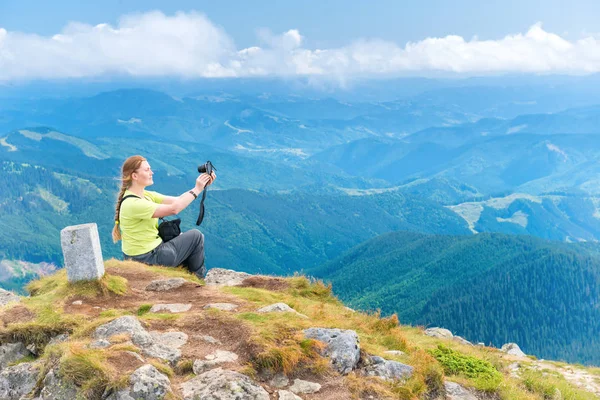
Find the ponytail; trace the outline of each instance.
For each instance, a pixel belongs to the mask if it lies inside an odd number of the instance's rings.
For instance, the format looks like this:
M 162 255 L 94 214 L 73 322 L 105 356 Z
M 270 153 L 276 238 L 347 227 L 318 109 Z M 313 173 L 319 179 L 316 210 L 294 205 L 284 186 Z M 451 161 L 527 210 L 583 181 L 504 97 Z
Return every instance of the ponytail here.
M 141 165 L 146 160 L 143 156 L 135 155 L 137 156 L 132 156 L 127 159 L 122 166 L 121 188 L 117 197 L 117 201 L 115 209 L 114 225 L 112 233 L 113 242 L 118 242 L 122 237 L 119 225 L 121 202 L 125 192 L 131 186 L 131 176 Z
M 127 187 L 123 181 L 117 199 L 115 215 L 115 222 L 112 233 L 113 242 L 115 243 L 121 240 L 121 234 L 119 226 L 119 218 L 121 203 L 124 194 L 127 189 Z

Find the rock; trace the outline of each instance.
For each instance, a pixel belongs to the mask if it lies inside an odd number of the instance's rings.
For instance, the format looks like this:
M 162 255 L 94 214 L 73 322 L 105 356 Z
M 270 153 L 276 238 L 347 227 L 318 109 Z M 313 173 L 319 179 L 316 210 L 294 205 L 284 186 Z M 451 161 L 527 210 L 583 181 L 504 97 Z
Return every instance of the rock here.
M 311 328 L 304 330 L 305 337 L 315 339 L 325 343 L 327 345 L 324 351 L 324 355 L 330 358 L 333 368 L 337 371 L 343 374 L 347 374 L 354 369 L 360 358 L 360 353 L 359 338 L 355 331 L 351 330 L 330 329 L 320 328 Z
M 233 311 L 238 308 L 238 305 L 230 303 L 210 303 L 205 305 L 203 308 L 206 309 L 218 309 L 224 311 Z
M 220 345 L 223 344 L 219 340 L 214 338 L 214 337 L 207 335 L 197 335 L 196 338 L 205 342 L 212 344 L 216 344 Z
M 63 380 L 59 373 L 57 368 L 56 368 L 49 371 L 44 378 L 43 383 L 43 387 L 38 398 L 40 400 L 71 400 L 76 398 L 77 394 L 77 386 Z
M 270 380 L 269 385 L 278 388 L 282 388 L 286 387 L 289 383 L 289 379 L 282 373 L 278 373 Z
M 446 399 L 451 400 L 478 400 L 478 398 L 470 392 L 460 385 L 456 383 L 446 381 L 444 385 L 446 393 Z
M 361 371 L 366 375 L 379 377 L 383 379 L 391 381 L 394 380 L 408 379 L 413 375 L 414 368 L 396 361 L 386 360 L 381 357 L 375 356 L 370 356 L 368 359 L 368 364 Z
M 147 291 L 154 291 L 159 292 L 172 290 L 180 287 L 185 284 L 186 280 L 183 278 L 172 278 L 168 279 L 155 280 L 148 284 L 145 289 Z
M 405 355 L 405 353 L 401 351 L 397 350 L 388 350 L 390 351 L 385 351 L 384 353 L 397 356 L 401 356 Z
M 134 344 L 140 347 L 145 355 L 151 357 L 160 358 L 173 364 L 177 362 L 181 356 L 180 350 L 160 343 L 156 343 L 150 334 L 144 329 L 136 318 L 132 316 L 123 316 L 112 321 L 97 328 L 93 335 L 94 338 L 101 339 L 106 339 L 118 334 L 126 334 L 130 335 Z
M 61 230 L 60 235 L 65 268 L 67 271 L 68 282 L 72 282 L 84 280 L 99 280 L 104 274 L 104 266 L 97 226 L 95 223 L 90 223 L 72 226 L 69 226 Z
M 289 387 L 289 390 L 295 393 L 310 394 L 318 392 L 321 388 L 321 385 L 317 383 L 298 379 L 295 379 L 293 385 Z
M 214 268 L 209 270 L 205 278 L 206 285 L 211 286 L 235 286 L 240 284 L 247 278 L 252 275 L 242 272 L 237 272 L 237 271 L 219 268 Z
M 235 362 L 238 358 L 238 355 L 232 352 L 220 350 L 218 350 L 204 357 L 207 360 L 195 360 L 193 364 L 193 372 L 197 375 L 199 375 L 206 371 L 215 367 L 220 364 L 231 362 Z
M 108 340 L 104 339 L 99 339 L 95 341 L 91 343 L 90 342 L 89 348 L 95 349 L 106 348 L 110 346 L 111 344 Z
M 276 303 L 271 305 L 263 307 L 257 310 L 257 312 L 261 313 L 276 312 L 290 312 L 295 313 L 295 314 L 304 318 L 308 318 L 307 316 L 297 312 L 297 311 L 287 305 L 288 304 L 282 303 Z
M 508 344 L 504 344 L 500 350 L 501 351 L 507 353 L 507 354 L 522 357 L 526 357 L 526 353 L 522 352 L 518 345 L 515 343 L 506 343 Z
M 188 342 L 188 335 L 182 332 L 165 332 L 163 333 L 155 331 L 151 331 L 150 334 L 155 344 L 161 344 L 170 347 L 176 348 L 180 348 Z
M 15 343 L 10 343 L 0 346 L 0 371 L 6 367 L 11 363 L 31 355 L 31 352 L 26 348 L 22 342 Z
M 159 304 L 153 305 L 151 309 L 150 308 L 150 312 L 154 313 L 158 313 L 167 311 L 171 313 L 176 313 L 185 312 L 190 310 L 192 306 L 191 304 L 184 304 L 177 303 L 173 304 Z
M 473 344 L 465 339 L 459 336 L 454 336 L 453 339 L 455 341 L 462 344 L 466 345 L 473 346 Z
M 49 342 L 48 345 L 53 345 L 61 343 L 67 341 L 69 338 L 69 334 L 65 333 L 64 333 L 53 337 Z
M 450 339 L 454 337 L 452 333 L 452 332 L 447 329 L 436 327 L 432 327 L 434 328 L 429 328 L 424 331 L 425 335 L 438 338 L 445 338 Z
M 289 391 L 285 390 L 279 390 L 278 393 L 278 399 L 281 400 L 302 400 L 300 397 Z
M 93 337 L 97 339 L 108 339 L 112 336 L 120 334 L 126 334 L 130 335 L 134 344 L 141 347 L 148 346 L 154 343 L 151 336 L 134 316 L 123 316 L 99 327 L 94 332 Z
M 216 368 L 200 375 L 184 383 L 179 386 L 181 392 L 184 400 L 270 400 L 269 394 L 259 385 L 246 376 L 237 372 Z
M 177 363 L 181 357 L 181 352 L 179 349 L 171 347 L 161 344 L 153 344 L 149 346 L 142 347 L 143 354 L 150 357 L 159 358 L 167 361 L 173 365 Z
M 22 363 L 14 366 L 4 368 L 0 373 L 0 399 L 7 400 L 19 400 L 25 395 L 31 392 L 35 386 L 40 368 L 32 363 Z
M 83 303 L 83 301 L 79 300 L 75 301 L 74 302 L 73 300 L 72 305 L 82 305 Z
M 19 302 L 21 301 L 21 298 L 17 295 L 9 291 L 2 289 L 0 289 L 0 306 L 4 306 L 10 303 Z
M 161 373 L 152 365 L 146 364 L 134 371 L 130 377 L 129 382 L 130 382 L 129 395 L 135 399 L 156 400 L 160 400 L 164 398 L 167 393 L 171 391 L 169 378 Z

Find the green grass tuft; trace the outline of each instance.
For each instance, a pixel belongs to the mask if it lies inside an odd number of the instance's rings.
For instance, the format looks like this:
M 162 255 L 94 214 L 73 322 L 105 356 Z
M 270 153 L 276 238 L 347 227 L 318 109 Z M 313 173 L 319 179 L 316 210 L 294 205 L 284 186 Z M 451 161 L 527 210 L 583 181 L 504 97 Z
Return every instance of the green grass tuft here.
M 138 308 L 137 313 L 138 316 L 141 316 L 148 313 L 152 307 L 152 305 L 150 304 L 143 304 Z
M 503 376 L 492 364 L 487 361 L 463 354 L 439 343 L 436 349 L 430 351 L 430 354 L 437 359 L 444 368 L 444 372 L 448 375 L 461 375 L 473 380 L 476 388 L 481 390 L 490 391 L 496 390 L 502 381 Z

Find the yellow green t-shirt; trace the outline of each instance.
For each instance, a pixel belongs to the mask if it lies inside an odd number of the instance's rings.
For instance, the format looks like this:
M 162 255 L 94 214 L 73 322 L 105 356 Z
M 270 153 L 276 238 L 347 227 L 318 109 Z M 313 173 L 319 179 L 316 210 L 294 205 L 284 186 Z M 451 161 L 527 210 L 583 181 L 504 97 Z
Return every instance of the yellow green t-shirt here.
M 158 234 L 158 218 L 151 218 L 157 207 L 163 202 L 164 196 L 158 192 L 148 191 L 144 191 L 144 198 L 139 198 L 131 197 L 124 200 L 121 205 L 119 216 L 119 225 L 121 230 L 122 242 L 122 249 L 123 253 L 130 256 L 134 256 L 146 253 L 152 250 L 161 244 L 162 240 Z M 135 194 L 126 189 L 123 197 Z

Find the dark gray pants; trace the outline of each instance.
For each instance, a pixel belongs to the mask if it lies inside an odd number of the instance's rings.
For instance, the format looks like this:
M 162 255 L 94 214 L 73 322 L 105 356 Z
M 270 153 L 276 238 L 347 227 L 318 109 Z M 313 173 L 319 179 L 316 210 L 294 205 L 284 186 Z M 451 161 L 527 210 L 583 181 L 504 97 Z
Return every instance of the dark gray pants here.
M 129 256 L 125 255 L 124 258 L 144 263 L 150 265 L 159 265 L 176 267 L 183 264 L 189 271 L 203 279 L 206 273 L 204 249 L 204 235 L 199 231 L 194 229 L 185 232 L 168 242 L 162 243 L 150 252 L 135 256 Z

